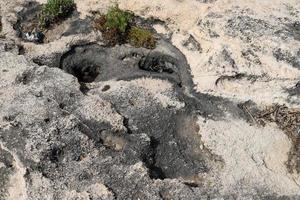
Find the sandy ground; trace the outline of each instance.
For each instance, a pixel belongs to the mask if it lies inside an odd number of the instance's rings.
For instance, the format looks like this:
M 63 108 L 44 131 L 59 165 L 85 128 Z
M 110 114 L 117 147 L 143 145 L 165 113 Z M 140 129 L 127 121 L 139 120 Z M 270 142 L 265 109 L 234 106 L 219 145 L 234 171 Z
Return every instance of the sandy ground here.
M 243 121 L 239 120 L 221 121 L 214 121 L 210 120 L 206 121 L 200 118 L 199 120 L 200 132 L 205 145 L 215 153 L 222 156 L 225 161 L 225 165 L 223 171 L 221 172 L 220 179 L 224 187 L 224 191 L 230 191 L 254 188 L 266 188 L 276 193 L 288 195 L 299 194 L 299 187 L 300 181 L 299 176 L 293 176 L 287 172 L 285 164 L 290 147 L 289 139 L 279 130 L 273 125 L 262 128 L 251 126 Z
M 275 50 L 280 48 L 293 53 L 298 52 L 300 45 L 300 41 L 289 37 L 285 39 L 274 35 L 274 28 L 283 26 L 281 19 L 288 18 L 287 23 L 299 20 L 300 4 L 299 0 L 217 0 L 210 3 L 202 3 L 196 0 L 119 0 L 118 2 L 121 8 L 130 10 L 144 17 L 153 17 L 166 21 L 166 26 L 156 25 L 155 29 L 163 34 L 172 33 L 171 42 L 184 53 L 190 65 L 196 90 L 200 92 L 228 98 L 235 102 L 240 102 L 251 100 L 263 107 L 275 103 L 287 104 L 292 107 L 296 107 L 300 104 L 288 102 L 289 96 L 285 89 L 293 87 L 299 81 L 300 75 L 300 70 L 283 61 L 277 61 L 273 54 Z M 240 189 L 245 189 L 260 187 L 281 195 L 300 195 L 300 176 L 296 174 L 289 174 L 285 165 L 291 144 L 289 138 L 273 124 L 263 127 L 251 126 L 244 121 L 228 115 L 224 120 L 216 121 L 199 118 L 199 132 L 206 147 L 224 159 L 225 167 L 219 171 L 209 175 L 222 186 L 224 194 Z M 268 25 L 246 32 L 250 42 L 243 39 L 245 35 L 239 31 L 235 31 L 232 37 L 228 32 L 227 27 L 229 19 L 238 20 L 237 16 L 244 16 L 262 20 Z M 77 8 L 83 19 L 94 10 L 104 12 L 113 3 L 109 0 L 76 0 Z M 37 47 L 31 44 L 27 44 L 32 54 L 42 54 L 44 50 L 55 51 L 66 46 L 70 41 L 74 41 L 74 37 L 70 38 L 65 37 L 56 42 L 50 43 L 42 47 Z M 153 86 L 148 89 L 150 93 L 168 91 L 171 87 L 167 82 L 147 80 Z M 14 5 L 19 5 L 22 0 L 16 1 L 0 0 L 1 9 L 8 11 L 20 9 Z M 187 48 L 184 43 L 192 35 L 201 46 L 201 52 Z M 180 107 L 184 106 L 182 103 L 159 94 L 156 99 L 161 103 L 173 101 L 176 106 Z M 216 84 L 217 80 L 222 76 L 233 76 L 240 73 L 246 74 L 245 78 L 231 80 L 225 79 Z M 254 58 L 250 61 L 244 58 L 242 52 L 249 50 L 258 49 L 255 53 Z M 5 24 L 4 30 L 8 32 L 8 38 L 13 36 L 10 26 Z M 234 63 L 223 58 L 224 49 L 228 52 L 230 58 Z M 98 35 L 94 33 L 85 37 L 91 40 L 96 40 Z M 145 79 L 135 80 L 135 84 L 145 86 Z M 210 30 L 216 32 L 219 36 L 214 38 L 209 35 Z M 8 15 L 3 18 L 8 21 L 15 16 Z M 39 0 L 43 4 L 47 0 Z M 255 77 L 255 81 L 248 77 Z M 96 185 L 104 190 L 101 185 Z M 255 62 L 256 58 L 260 62 Z

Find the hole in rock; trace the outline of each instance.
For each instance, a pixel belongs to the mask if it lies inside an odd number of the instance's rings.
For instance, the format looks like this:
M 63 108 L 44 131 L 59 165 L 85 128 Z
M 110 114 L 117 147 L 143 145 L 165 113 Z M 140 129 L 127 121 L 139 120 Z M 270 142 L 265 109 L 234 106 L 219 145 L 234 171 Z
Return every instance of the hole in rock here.
M 107 91 L 111 88 L 110 87 L 109 85 L 105 85 L 102 89 L 103 92 Z
M 53 147 L 50 152 L 49 155 L 50 161 L 54 163 L 59 162 L 61 158 L 63 155 L 63 149 L 59 147 Z
M 87 93 L 90 89 L 87 87 L 85 83 L 81 82 L 80 83 L 80 90 L 83 94 L 87 94 Z
M 100 72 L 100 66 L 95 65 L 94 63 L 88 60 L 81 60 L 80 62 L 65 66 L 65 71 L 77 77 L 79 82 L 89 83 L 94 81 L 99 74 Z
M 113 80 L 130 80 L 138 78 L 151 76 L 154 78 L 166 79 L 177 84 L 181 83 L 182 81 L 187 82 L 190 78 L 187 73 L 185 62 L 163 52 L 151 52 L 146 49 L 138 49 L 123 45 L 124 46 L 107 47 L 96 44 L 88 44 L 86 45 L 74 46 L 67 52 L 60 56 L 59 67 L 65 71 L 77 77 L 79 81 L 86 83 Z M 104 91 L 109 88 L 105 87 Z M 183 77 L 186 80 L 182 80 Z M 44 64 L 39 61 L 39 63 Z
M 149 174 L 150 178 L 155 179 L 160 179 L 162 180 L 166 178 L 166 176 L 162 168 L 155 165 L 156 163 L 156 157 L 155 159 L 156 150 L 160 142 L 153 137 L 151 137 L 150 148 L 150 149 L 147 156 L 146 154 L 143 159 L 143 160 L 145 164 L 149 170 Z

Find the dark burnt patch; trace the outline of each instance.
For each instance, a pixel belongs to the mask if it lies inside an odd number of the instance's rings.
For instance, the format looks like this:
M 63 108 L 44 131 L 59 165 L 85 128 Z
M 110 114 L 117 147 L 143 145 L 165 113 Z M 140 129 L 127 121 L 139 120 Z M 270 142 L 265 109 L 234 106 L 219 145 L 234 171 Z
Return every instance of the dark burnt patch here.
M 14 166 L 13 161 L 14 163 L 14 159 L 13 157 L 9 152 L 5 150 L 0 147 L 0 162 L 4 164 L 7 168 L 12 168 Z
M 133 119 L 133 123 L 138 128 L 132 132 L 136 135 L 139 135 L 145 132 L 150 139 L 150 143 L 141 151 L 140 158 L 149 169 L 149 176 L 154 179 L 175 178 L 183 177 L 183 178 L 195 176 L 199 173 L 209 172 L 210 164 L 208 161 L 208 156 L 210 154 L 199 149 L 200 143 L 199 134 L 197 137 L 198 129 L 194 127 L 195 120 L 186 120 L 186 116 L 180 114 L 178 115 L 169 110 L 158 107 L 155 111 L 148 107 L 145 115 L 139 112 L 130 113 L 130 115 Z M 129 144 L 128 143 L 128 148 L 132 148 L 136 143 Z M 127 111 L 123 111 L 127 114 Z
M 151 53 L 143 57 L 139 62 L 139 68 L 148 71 L 161 73 L 164 72 L 172 74 L 172 73 L 177 72 L 178 74 L 178 71 L 176 65 L 176 59 L 170 56 L 161 54 L 162 53 L 155 52 L 153 53 L 151 55 Z
M 67 72 L 77 77 L 80 82 L 85 82 L 89 83 L 94 81 L 99 74 L 100 68 L 100 66 L 98 66 L 95 64 L 87 60 L 82 60 L 81 62 L 71 66 L 66 67 L 66 72 Z
M 90 89 L 89 88 L 85 83 L 81 82 L 80 83 L 80 89 L 79 87 L 80 91 L 84 94 L 87 95 L 87 94 Z
M 17 76 L 15 81 L 18 85 L 19 84 L 21 83 L 25 85 L 29 83 L 30 83 L 31 79 L 33 79 L 34 72 L 31 70 L 27 70 L 29 71 L 26 71 L 21 74 Z
M 154 102 L 142 108 L 130 101 L 131 97 L 140 98 L 143 94 L 133 89 L 125 94 L 112 95 L 110 86 L 104 86 L 95 94 L 110 102 L 114 108 L 123 118 L 123 125 L 126 129 L 122 134 L 112 131 L 109 125 L 83 119 L 77 124 L 76 128 L 93 142 L 101 151 L 102 155 L 110 156 L 116 159 L 116 163 L 124 165 L 133 165 L 138 162 L 142 161 L 149 171 L 150 179 L 180 178 L 188 179 L 200 173 L 206 173 L 210 171 L 213 165 L 219 165 L 223 161 L 204 148 L 200 149 L 202 144 L 196 117 L 200 115 L 206 118 L 221 118 L 227 111 L 238 117 L 244 116 L 241 110 L 232 102 L 225 99 L 195 92 L 189 66 L 183 54 L 167 41 L 160 40 L 156 49 L 152 50 L 141 48 L 135 48 L 125 45 L 110 47 L 93 44 L 74 46 L 67 52 L 60 56 L 60 61 L 58 67 L 78 78 L 83 93 L 93 93 L 93 89 L 89 89 L 86 83 L 113 80 L 130 80 L 145 77 L 169 80 L 174 86 L 174 93 L 180 101 L 186 103 L 185 107 L 176 110 L 171 106 L 164 107 L 149 96 L 148 102 Z M 49 158 L 42 165 L 43 173 L 50 177 L 55 177 L 62 173 L 65 159 L 58 158 L 54 166 Z M 61 144 L 64 153 L 78 148 L 68 149 L 69 145 Z M 110 166 L 100 165 L 101 170 L 107 171 Z M 75 160 L 79 160 L 81 153 L 76 153 Z M 230 64 L 235 65 L 228 57 Z
M 150 140 L 149 150 L 143 155 L 142 159 L 145 164 L 149 170 L 149 174 L 150 178 L 155 179 L 162 179 L 166 178 L 166 175 L 164 173 L 163 169 L 157 166 L 156 165 L 156 152 L 160 142 L 153 137 L 151 137 Z
M 88 17 L 84 19 L 79 19 L 78 13 L 74 12 L 77 14 L 74 14 L 78 19 L 70 21 L 70 24 L 68 28 L 62 35 L 63 36 L 67 36 L 79 34 L 87 34 L 91 32 L 92 31 L 92 27 L 91 22 L 92 24 L 92 19 L 89 17 Z
M 289 95 L 287 101 L 291 102 L 292 103 L 299 103 L 298 98 L 299 100 L 300 94 L 300 82 L 298 82 L 294 87 L 288 88 L 287 87 L 286 91 L 288 94 Z
M 218 78 L 215 82 L 216 87 L 217 86 L 224 81 L 234 81 L 243 80 L 243 79 L 248 81 L 252 83 L 253 83 L 258 80 L 264 78 L 264 75 L 259 76 L 255 75 L 248 74 L 242 73 L 237 73 L 233 75 L 223 75 Z
M 9 152 L 5 150 L 0 147 L 0 162 L 4 164 L 4 166 L 0 167 L 0 198 L 5 200 L 8 187 L 9 187 L 10 177 L 14 172 L 14 165 L 13 163 L 15 162 L 13 157 Z
M 200 173 L 205 173 L 209 172 L 212 166 L 217 164 L 223 163 L 221 159 L 211 153 L 206 149 L 199 149 L 202 144 L 197 123 L 197 115 L 206 115 L 197 111 L 197 109 L 205 112 L 207 110 L 202 110 L 202 105 L 199 105 L 198 102 L 185 96 L 178 87 L 178 97 L 187 104 L 184 108 L 177 110 L 171 107 L 164 107 L 155 101 L 151 96 L 146 99 L 152 103 L 142 107 L 137 104 L 131 104 L 130 98 L 138 99 L 145 98 L 142 94 L 135 90 L 135 88 L 121 95 L 117 95 L 113 93 L 106 93 L 90 91 L 93 95 L 98 95 L 102 98 L 112 103 L 119 114 L 126 117 L 124 125 L 130 131 L 125 135 L 126 144 L 122 152 L 123 157 L 122 162 L 130 164 L 134 163 L 138 160 L 142 161 L 148 169 L 150 178 L 154 179 L 177 178 L 189 179 Z
M 18 36 L 24 40 L 27 41 L 39 43 L 43 43 L 45 37 L 40 27 L 39 26 L 39 13 L 42 9 L 42 5 L 34 1 L 28 1 L 30 2 L 26 2 L 23 6 L 23 9 L 18 13 L 17 14 L 18 19 L 16 23 L 14 24 L 14 28 L 16 31 Z
M 262 64 L 259 58 L 255 52 L 254 51 L 254 50 L 249 48 L 249 49 L 244 50 L 242 51 L 242 55 L 245 59 L 251 63 L 258 64 L 256 65 L 260 65 Z
M 83 82 L 104 81 L 112 79 L 123 80 L 127 80 L 145 76 L 155 76 L 176 81 L 177 83 L 181 83 L 183 76 L 187 77 L 187 74 L 180 75 L 180 71 L 187 67 L 183 63 L 176 58 L 158 51 L 156 52 L 151 52 L 145 49 L 141 49 L 141 50 L 126 46 L 118 46 L 110 48 L 94 44 L 89 45 L 73 47 L 70 51 L 66 53 L 61 57 L 60 68 L 69 73 L 77 77 L 79 81 Z
M 213 96 L 199 93 L 194 90 L 194 84 L 190 72 L 190 68 L 185 57 L 180 51 L 167 41 L 160 40 L 156 49 L 152 50 L 141 48 L 135 48 L 125 45 L 110 47 L 103 46 L 96 44 L 91 44 L 74 46 L 60 57 L 59 67 L 65 71 L 77 77 L 80 82 L 96 82 L 112 80 L 131 80 L 144 77 L 149 77 L 167 80 L 177 86 L 179 91 L 186 93 L 182 98 L 194 105 L 199 110 L 207 116 L 222 117 L 225 111 L 231 113 L 237 117 L 244 117 L 235 103 L 223 98 Z M 226 53 L 228 62 L 235 68 L 235 63 L 231 58 L 227 51 Z M 232 78 L 243 78 L 242 74 Z M 164 49 L 163 53 L 160 49 Z M 232 77 L 226 77 L 230 79 Z
M 232 53 L 227 50 L 227 49 L 223 49 L 222 54 L 224 61 L 228 63 L 228 65 L 232 67 L 233 68 L 237 68 L 237 66 L 235 61 L 232 57 L 231 54 Z
M 50 25 L 46 28 L 41 26 L 39 21 L 40 15 L 42 9 L 42 5 L 34 1 L 28 1 L 23 5 L 23 9 L 17 13 L 17 22 L 13 26 L 18 36 L 27 42 L 42 43 L 46 43 L 54 41 L 62 37 L 62 36 L 66 36 L 78 34 L 86 34 L 91 32 L 92 30 L 91 22 L 91 18 L 87 17 L 86 19 L 79 19 L 79 13 L 75 10 L 69 13 L 60 20 L 56 21 L 56 23 Z
M 46 155 L 52 163 L 56 163 L 60 161 L 62 158 L 63 160 L 63 155 L 64 153 L 63 148 L 55 146 L 53 146 L 48 153 L 48 155 Z
M 256 124 L 257 120 L 256 121 L 255 117 L 258 113 L 260 111 L 257 106 L 257 104 L 254 104 L 256 103 L 250 100 L 239 104 L 238 103 L 239 108 L 245 113 L 246 118 L 248 122 L 248 123 L 252 124 Z
M 242 40 L 248 43 L 249 43 L 255 38 L 257 38 L 264 35 L 270 34 L 274 29 L 274 27 L 266 21 L 259 19 L 254 18 L 244 15 L 246 16 L 240 16 L 234 17 L 228 20 L 226 26 L 227 30 L 227 34 L 233 37 L 239 36 Z
M 275 34 L 279 36 L 284 39 L 290 38 L 294 38 L 294 40 L 300 41 L 300 22 L 293 22 L 285 24 L 282 29 L 275 32 Z
M 199 51 L 197 52 L 202 53 L 202 48 L 200 44 L 195 38 L 194 36 L 190 35 L 188 39 L 183 42 L 183 44 L 186 48 L 187 47 L 188 50 L 195 51 Z
M 277 61 L 282 61 L 286 62 L 295 68 L 300 69 L 300 49 L 294 54 L 290 52 L 279 48 L 273 52 L 273 56 L 275 57 Z

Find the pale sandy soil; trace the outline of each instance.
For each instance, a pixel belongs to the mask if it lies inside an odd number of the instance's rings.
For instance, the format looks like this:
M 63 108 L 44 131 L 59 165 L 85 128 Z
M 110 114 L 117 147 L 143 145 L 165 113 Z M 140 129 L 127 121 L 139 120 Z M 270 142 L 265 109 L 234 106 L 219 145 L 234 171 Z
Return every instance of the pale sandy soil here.
M 299 0 L 218 0 L 212 3 L 201 3 L 195 0 L 119 0 L 118 2 L 121 8 L 130 10 L 144 17 L 153 17 L 166 21 L 166 27 L 155 25 L 156 30 L 163 34 L 172 33 L 171 41 L 177 48 L 181 50 L 188 60 L 195 85 L 195 89 L 200 92 L 228 98 L 237 103 L 249 100 L 253 101 L 262 107 L 276 103 L 284 103 L 292 107 L 299 107 L 298 103 L 290 104 L 288 94 L 285 90 L 292 87 L 300 80 L 300 70 L 283 61 L 277 62 L 273 55 L 273 51 L 279 48 L 293 52 L 297 52 L 300 46 L 300 41 L 289 37 L 284 40 L 274 35 L 273 31 L 268 29 L 261 35 L 257 36 L 251 32 L 252 42 L 246 42 L 240 38 L 238 32 L 236 37 L 229 36 L 226 31 L 226 24 L 229 19 L 243 14 L 258 19 L 262 19 L 272 26 L 281 26 L 278 18 L 288 18 L 292 21 L 299 21 L 300 4 Z M 204 145 L 214 153 L 222 157 L 225 165 L 222 169 L 218 169 L 210 174 L 203 175 L 212 179 L 221 186 L 224 194 L 232 192 L 238 189 L 262 187 L 271 192 L 283 195 L 300 195 L 300 174 L 289 174 L 285 165 L 291 145 L 289 138 L 272 123 L 265 127 L 251 126 L 244 121 L 228 115 L 224 120 L 216 121 L 199 118 L 199 133 L 202 137 Z M 179 108 L 185 105 L 177 99 L 172 99 L 167 95 L 172 86 L 166 81 L 147 79 L 139 79 L 131 82 L 148 89 L 151 94 L 159 93 L 156 97 L 157 101 L 166 106 L 172 105 Z M 84 37 L 91 41 L 95 41 L 99 36 L 97 32 L 85 36 L 67 37 L 62 38 L 57 41 L 38 47 L 33 44 L 24 44 L 32 55 L 43 54 L 43 51 L 60 51 L 76 39 L 80 40 Z M 112 3 L 110 0 L 76 0 L 78 10 L 81 14 L 81 18 L 85 18 L 92 11 L 98 11 L 105 12 Z M 257 46 L 260 50 L 255 52 L 261 64 L 249 63 L 242 55 L 242 51 Z M 224 80 L 215 85 L 217 79 L 225 75 L 229 76 L 241 73 L 251 76 L 259 77 L 254 81 L 246 78 L 238 80 Z M 18 6 L 23 0 L 14 1 L 0 0 L 2 11 L 18 10 Z M 201 46 L 202 52 L 190 50 L 182 44 L 192 35 Z M 223 59 L 221 54 L 225 48 L 235 62 L 235 68 Z M 210 37 L 205 22 L 210 22 L 210 28 L 220 36 L 215 38 Z M 8 32 L 8 38 L 13 37 L 12 28 L 4 23 L 4 30 Z M 100 188 L 102 192 L 109 196 L 105 189 L 100 185 L 95 185 L 95 188 Z M 117 87 L 123 82 L 112 82 L 108 83 Z M 213 13 L 218 17 L 212 18 L 208 17 Z M 15 17 L 6 15 L 5 20 Z M 40 3 L 47 0 L 39 0 Z M 24 195 L 20 190 L 20 196 Z M 21 175 L 22 171 L 15 176 Z M 291 11 L 297 13 L 292 15 Z M 88 109 L 94 109 L 96 106 Z M 21 177 L 12 177 L 16 179 Z

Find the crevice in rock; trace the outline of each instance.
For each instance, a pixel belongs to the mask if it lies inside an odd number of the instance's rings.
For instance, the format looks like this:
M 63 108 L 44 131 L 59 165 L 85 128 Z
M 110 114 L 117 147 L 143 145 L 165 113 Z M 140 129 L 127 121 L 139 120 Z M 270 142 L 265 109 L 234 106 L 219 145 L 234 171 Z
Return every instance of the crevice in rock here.
M 132 134 L 132 131 L 130 127 L 129 126 L 129 119 L 123 116 L 123 125 L 126 127 L 127 131 L 128 134 Z
M 78 82 L 80 83 L 80 88 L 79 88 L 82 93 L 86 95 L 90 89 L 89 88 L 85 83 L 81 82 Z
M 254 82 L 259 79 L 264 77 L 262 76 L 264 75 L 259 76 L 246 74 L 247 73 L 237 73 L 233 75 L 223 75 L 218 78 L 215 82 L 216 87 L 217 86 L 223 81 L 225 81 L 225 80 L 230 82 L 233 81 L 239 80 L 246 79 L 247 81 Z
M 142 160 L 144 162 L 146 166 L 149 170 L 149 175 L 151 179 L 160 179 L 162 180 L 166 178 L 162 168 L 157 166 L 156 165 L 156 154 L 157 148 L 160 142 L 153 137 L 150 137 L 150 144 L 149 151 L 148 150 L 147 154 L 143 155 Z
M 55 163 L 59 162 L 62 158 L 64 153 L 63 148 L 57 146 L 53 146 L 50 151 L 48 156 L 51 162 Z

